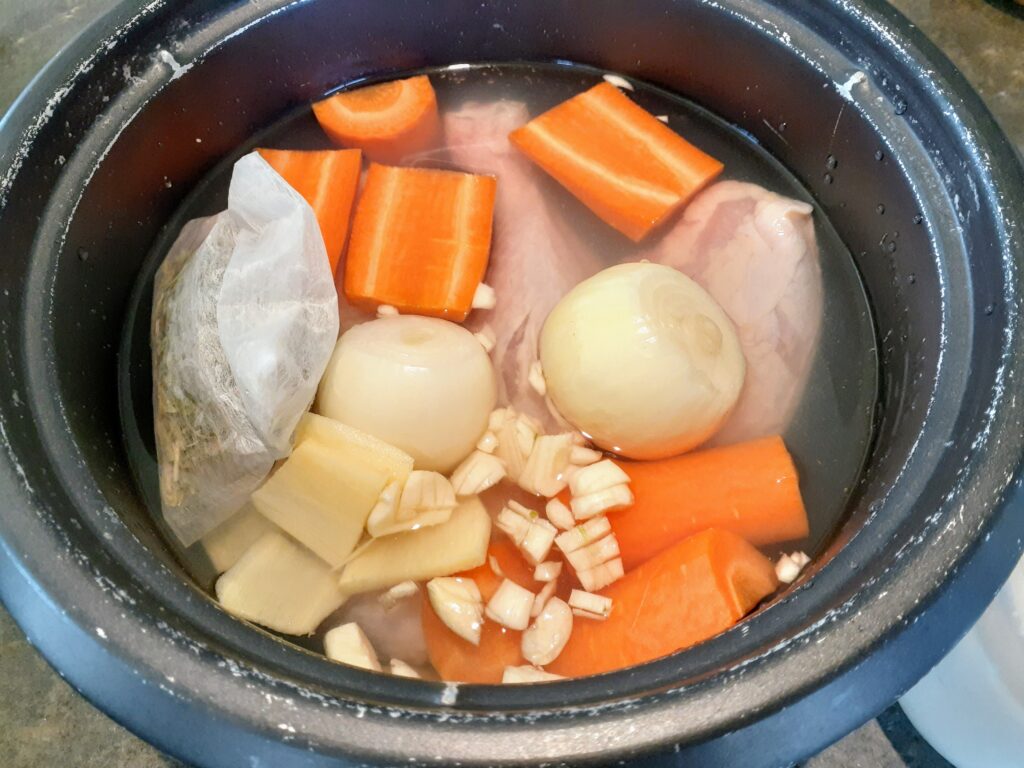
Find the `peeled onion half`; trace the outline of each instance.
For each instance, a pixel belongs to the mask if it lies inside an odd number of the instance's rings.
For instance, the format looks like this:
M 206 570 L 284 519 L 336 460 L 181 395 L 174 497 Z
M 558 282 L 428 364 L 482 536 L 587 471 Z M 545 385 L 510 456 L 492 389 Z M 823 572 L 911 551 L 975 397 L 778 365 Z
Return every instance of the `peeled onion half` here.
M 700 286 L 673 268 L 644 262 L 614 266 L 577 285 L 556 305 L 543 326 L 540 339 L 540 356 L 549 398 L 565 418 L 604 449 L 635 459 L 654 459 L 675 455 L 698 446 L 719 430 L 735 405 L 743 385 L 745 364 L 735 329 L 723 310 Z
M 496 401 L 496 378 L 490 358 L 467 329 L 446 320 L 409 315 L 382 318 L 350 328 L 339 340 L 319 389 L 317 408 L 320 414 L 364 431 L 408 452 L 413 458 L 417 469 L 448 473 L 470 454 L 485 430 Z

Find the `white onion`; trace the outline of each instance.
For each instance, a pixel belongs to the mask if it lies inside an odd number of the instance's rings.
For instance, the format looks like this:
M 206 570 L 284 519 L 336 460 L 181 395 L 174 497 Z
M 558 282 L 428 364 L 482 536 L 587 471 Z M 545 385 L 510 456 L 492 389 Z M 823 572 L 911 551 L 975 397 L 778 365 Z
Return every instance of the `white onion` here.
M 668 457 L 698 446 L 720 428 L 738 400 L 746 367 L 736 332 L 726 314 L 700 286 L 671 267 L 641 262 L 614 266 L 577 285 L 554 308 L 541 331 L 540 356 L 549 396 L 562 415 L 602 448 L 631 458 L 649 459 Z
M 475 337 L 463 327 L 445 320 L 409 315 L 377 319 L 352 328 L 341 336 L 320 387 L 317 406 L 320 414 L 360 429 L 405 451 L 414 458 L 416 468 L 448 473 L 470 454 L 487 428 L 488 418 L 496 403 L 496 378 L 491 361 Z

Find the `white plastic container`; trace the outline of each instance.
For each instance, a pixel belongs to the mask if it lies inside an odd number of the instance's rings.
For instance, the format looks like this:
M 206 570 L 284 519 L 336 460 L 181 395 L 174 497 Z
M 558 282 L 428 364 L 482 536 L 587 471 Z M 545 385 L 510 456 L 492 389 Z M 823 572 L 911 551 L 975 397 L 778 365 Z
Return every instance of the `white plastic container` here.
M 1024 562 L 1023 558 L 981 619 L 944 660 L 903 697 L 900 703 L 911 722 L 931 745 L 958 768 L 1021 768 L 1024 764 Z

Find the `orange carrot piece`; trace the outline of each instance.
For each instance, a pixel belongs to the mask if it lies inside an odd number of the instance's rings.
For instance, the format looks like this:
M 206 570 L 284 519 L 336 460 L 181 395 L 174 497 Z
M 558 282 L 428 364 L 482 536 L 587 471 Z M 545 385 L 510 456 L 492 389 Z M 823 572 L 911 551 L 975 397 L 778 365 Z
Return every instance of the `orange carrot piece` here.
M 611 615 L 603 621 L 576 616 L 570 638 L 561 654 L 545 669 L 567 677 L 592 675 L 651 661 L 708 639 L 732 626 L 779 586 L 772 563 L 743 539 L 729 532 L 711 529 L 679 542 L 605 589 L 602 594 L 612 599 Z
M 388 163 L 398 163 L 406 156 L 426 149 L 439 142 L 440 124 L 435 93 L 427 75 L 401 79 L 341 92 L 313 104 L 313 111 L 320 125 L 331 139 L 340 145 L 361 148 L 371 160 Z
M 556 106 L 509 134 L 511 142 L 607 223 L 635 241 L 639 241 L 654 227 L 682 206 L 723 170 L 723 164 L 692 145 L 609 83 L 604 82 Z
M 344 277 L 344 292 L 350 303 L 372 312 L 382 304 L 391 305 L 403 312 L 434 316 L 462 322 L 470 312 L 475 291 L 485 275 L 489 256 L 496 185 L 495 177 L 417 168 L 401 168 L 371 164 L 355 213 Z
M 332 271 L 336 270 L 344 249 L 361 169 L 361 150 L 298 151 L 262 148 L 257 151 L 312 207 L 320 225 Z
M 629 571 L 681 540 L 707 528 L 719 528 L 736 534 L 756 546 L 803 538 L 809 534 L 808 519 L 800 491 L 798 473 L 782 438 L 773 436 L 735 445 L 692 452 L 664 460 L 641 462 L 623 462 L 622 467 L 630 477 L 635 500 L 633 507 L 611 514 L 612 527 L 618 540 L 625 569 Z
M 422 624 L 431 663 L 443 680 L 473 683 L 500 683 L 505 666 L 518 666 L 525 663 L 521 651 L 521 632 L 510 630 L 488 619 L 484 622 L 479 646 L 475 646 L 457 635 L 440 621 L 424 593 L 422 616 Z M 536 593 L 544 586 L 533 580 L 533 569 L 508 539 L 493 541 L 489 549 L 489 557 L 494 557 L 505 577 Z M 486 604 L 503 580 L 486 564 L 458 575 L 474 579 Z M 559 583 L 559 593 L 565 597 L 569 591 L 568 581 Z

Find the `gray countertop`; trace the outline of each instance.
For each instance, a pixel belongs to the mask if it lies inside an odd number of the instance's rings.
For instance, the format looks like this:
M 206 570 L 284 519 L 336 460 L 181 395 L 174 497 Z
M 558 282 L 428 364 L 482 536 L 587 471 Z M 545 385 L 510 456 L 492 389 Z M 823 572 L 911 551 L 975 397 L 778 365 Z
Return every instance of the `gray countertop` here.
M 135 768 L 179 766 L 95 710 L 46 665 L 29 644 L 9 616 L 0 607 L 0 752 L 2 765 L 19 768 L 70 764 L 68 754 L 75 754 L 74 764 L 82 768 L 128 766 Z M 893 0 L 893 4 L 919 26 L 958 65 L 980 93 L 1020 150 L 1024 153 L 1024 7 L 1012 0 Z M 116 0 L 0 0 L 0 110 L 5 109 L 39 68 L 83 26 L 116 4 Z M 806 768 L 931 768 L 945 764 L 919 741 L 895 708 L 806 763 Z M 999 9 L 1018 7 L 1019 18 Z

